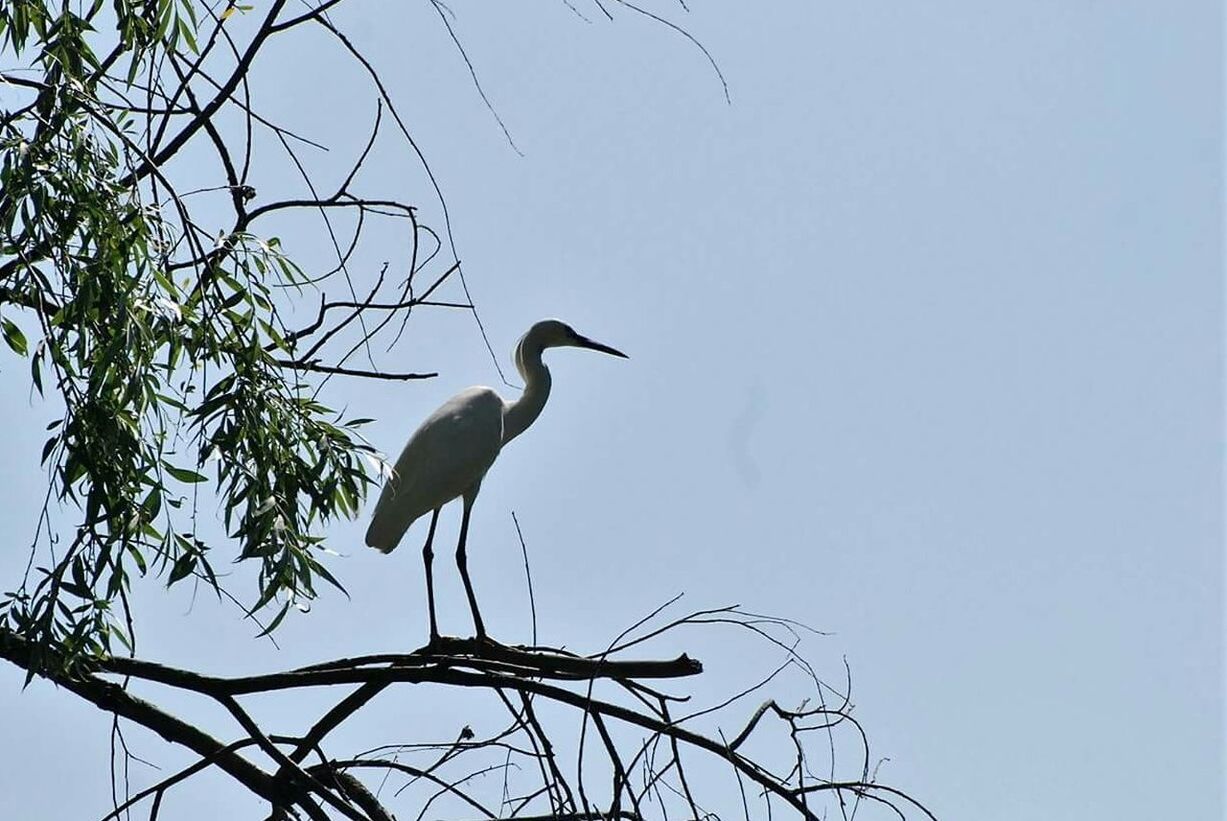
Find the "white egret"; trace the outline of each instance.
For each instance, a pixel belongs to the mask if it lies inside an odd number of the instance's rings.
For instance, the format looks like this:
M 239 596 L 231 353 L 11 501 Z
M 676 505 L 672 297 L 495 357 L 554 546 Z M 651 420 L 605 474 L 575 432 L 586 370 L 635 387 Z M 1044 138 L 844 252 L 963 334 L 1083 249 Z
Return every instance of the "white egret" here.
M 515 363 L 525 385 L 522 395 L 513 402 L 505 402 L 494 389 L 479 386 L 466 389 L 447 401 L 418 427 L 405 446 L 380 494 L 365 538 L 366 544 L 388 554 L 395 548 L 414 521 L 429 512 L 431 519 L 423 552 L 432 644 L 439 639 L 434 602 L 432 571 L 432 543 L 441 507 L 460 496 L 464 500 L 456 560 L 471 610 L 477 637 L 484 640 L 486 635 L 467 570 L 466 542 L 471 510 L 483 479 L 502 447 L 526 430 L 539 416 L 549 396 L 552 376 L 542 360 L 543 349 L 554 347 L 581 347 L 624 358 L 623 352 L 584 337 L 559 320 L 549 319 L 536 322 L 520 340 L 515 350 Z

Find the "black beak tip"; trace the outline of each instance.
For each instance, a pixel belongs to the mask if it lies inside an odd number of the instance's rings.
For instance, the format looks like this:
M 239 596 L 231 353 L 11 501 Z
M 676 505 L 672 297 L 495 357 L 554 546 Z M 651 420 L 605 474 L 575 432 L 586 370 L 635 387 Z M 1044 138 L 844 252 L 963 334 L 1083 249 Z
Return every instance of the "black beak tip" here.
M 581 348 L 582 347 L 615 356 L 620 358 L 629 359 L 628 355 L 616 349 L 598 342 L 589 338 L 577 335 L 576 340 Z

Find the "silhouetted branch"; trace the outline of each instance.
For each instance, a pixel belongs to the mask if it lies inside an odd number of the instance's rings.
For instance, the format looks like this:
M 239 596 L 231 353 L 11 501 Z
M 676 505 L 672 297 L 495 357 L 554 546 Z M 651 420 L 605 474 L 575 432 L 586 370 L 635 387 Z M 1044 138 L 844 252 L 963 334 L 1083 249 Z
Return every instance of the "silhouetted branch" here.
M 701 664 L 685 655 L 666 661 L 584 657 L 547 648 L 520 648 L 469 639 L 446 639 L 408 654 L 377 654 L 329 661 L 293 670 L 240 677 L 213 676 L 132 658 L 101 658 L 87 675 L 94 688 L 120 688 L 97 677 L 105 674 L 120 675 L 197 693 L 222 703 L 249 736 L 241 746 L 259 747 L 279 768 L 273 777 L 236 757 L 238 746 L 214 741 L 189 744 L 203 759 L 237 769 L 238 776 L 279 801 L 286 795 L 309 815 L 320 811 L 303 805 L 313 795 L 347 819 L 391 817 L 366 786 L 361 788 L 344 771 L 365 769 L 399 773 L 439 789 L 427 803 L 450 794 L 487 819 L 500 815 L 464 784 L 493 765 L 479 765 L 459 777 L 444 774 L 486 749 L 506 757 L 497 769 L 535 760 L 541 780 L 539 787 L 516 801 L 516 817 L 547 796 L 552 816 L 645 818 L 647 796 L 673 794 L 695 818 L 706 813 L 687 770 L 700 764 L 706 769 L 719 762 L 731 769 L 748 816 L 752 794 L 791 808 L 801 819 L 820 819 L 821 811 L 810 804 L 821 794 L 885 804 L 905 815 L 907 806 L 930 819 L 930 812 L 897 789 L 868 780 L 866 763 L 861 764 L 862 779 L 816 780 L 808 774 L 805 735 L 844 724 L 854 727 L 859 744 L 864 734 L 851 715 L 826 707 L 786 709 L 770 698 L 740 722 L 741 730 L 729 742 L 721 731 L 712 737 L 691 726 L 695 720 L 726 709 L 742 697 L 774 680 L 782 669 L 796 666 L 790 655 L 759 684 L 685 718 L 674 719 L 665 696 L 653 703 L 636 695 L 637 677 L 683 679 L 701 672 Z M 321 745 L 327 735 L 380 694 L 404 683 L 433 683 L 487 691 L 501 699 L 512 717 L 511 727 L 485 741 L 474 741 L 467 727 L 429 768 L 395 760 L 380 754 L 325 759 Z M 359 684 L 300 737 L 267 736 L 235 698 L 287 689 Z M 565 774 L 557 742 L 538 709 L 538 703 L 572 709 L 583 726 L 591 722 L 605 754 L 608 777 L 604 807 L 598 808 L 583 773 L 592 766 L 581 761 L 574 782 Z M 783 722 L 795 761 L 788 774 L 777 775 L 745 754 L 750 739 L 768 714 Z M 602 679 L 637 697 L 628 705 L 593 695 L 592 685 Z M 159 793 L 191 774 L 183 772 L 137 794 L 126 806 Z M 120 715 L 156 730 L 162 719 L 127 707 Z M 23 640 L 7 636 L 4 657 L 21 665 Z M 629 729 L 647 733 L 625 755 L 617 738 Z M 726 628 L 742 614 L 734 607 L 698 612 L 719 613 Z M 321 755 L 321 763 L 304 769 L 299 765 L 312 750 Z M 663 739 L 669 760 L 657 766 L 655 751 Z M 428 749 L 438 745 L 395 745 L 388 752 Z M 640 631 L 659 637 L 659 628 L 640 623 Z M 674 631 L 689 623 L 683 618 L 670 621 Z M 169 736 L 184 744 L 182 727 Z M 528 745 L 508 743 L 518 733 Z M 110 702 L 94 702 L 109 710 Z M 565 685 L 583 685 L 578 692 Z
M 395 821 L 394 817 L 386 810 L 373 793 L 368 790 L 358 779 L 343 770 L 343 764 L 331 761 L 308 768 L 306 772 L 321 783 L 335 790 L 338 795 L 351 802 L 360 810 L 358 818 L 368 818 L 372 821 Z
M 305 362 L 280 359 L 275 361 L 279 367 L 300 371 L 359 377 L 378 380 L 397 381 L 407 381 L 433 378 L 438 376 L 438 372 L 414 373 L 398 373 L 325 365 L 316 360 Z
M 224 744 L 196 727 L 175 717 L 144 700 L 131 695 L 119 685 L 90 675 L 73 678 L 49 675 L 49 680 L 109 713 L 128 719 L 154 732 L 169 742 L 187 747 L 234 778 L 257 795 L 276 804 L 284 798 L 275 788 L 273 778 L 238 755 L 236 746 Z M 30 643 L 6 631 L 0 631 L 0 656 L 25 670 L 33 668 Z M 298 800 L 310 814 L 312 804 L 300 795 Z M 314 813 L 312 817 L 327 818 Z
M 186 780 L 194 775 L 216 763 L 216 756 L 207 756 L 143 790 L 131 796 L 123 803 L 115 807 L 113 811 L 102 817 L 99 821 L 110 821 L 118 818 L 126 811 L 135 806 L 152 795 L 157 799 L 171 787 Z M 223 747 L 222 751 L 227 754 L 255 744 L 254 740 L 249 738 L 237 741 Z

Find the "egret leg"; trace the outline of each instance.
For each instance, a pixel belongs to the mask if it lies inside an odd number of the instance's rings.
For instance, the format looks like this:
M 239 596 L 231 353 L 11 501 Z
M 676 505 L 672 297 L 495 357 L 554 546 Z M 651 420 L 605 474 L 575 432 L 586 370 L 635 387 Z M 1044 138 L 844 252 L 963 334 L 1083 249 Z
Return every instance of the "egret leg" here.
M 430 628 L 430 644 L 435 644 L 439 638 L 435 608 L 432 571 L 433 554 L 432 545 L 440 509 L 436 508 L 433 512 L 426 541 L 423 550 L 423 558 L 427 591 Z
M 478 608 L 473 588 L 467 570 L 466 541 L 473 498 L 465 496 L 460 534 L 456 555 L 456 561 L 463 582 L 473 618 L 477 638 L 483 640 L 487 637 Z

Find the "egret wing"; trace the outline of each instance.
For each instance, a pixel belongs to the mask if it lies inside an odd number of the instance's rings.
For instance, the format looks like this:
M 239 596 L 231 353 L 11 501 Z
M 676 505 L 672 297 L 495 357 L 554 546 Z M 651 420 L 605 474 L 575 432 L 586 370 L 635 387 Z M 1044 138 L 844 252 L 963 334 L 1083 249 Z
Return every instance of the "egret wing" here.
M 478 484 L 497 456 L 502 442 L 504 404 L 497 393 L 489 388 L 479 387 L 465 390 L 450 399 L 423 422 L 410 438 L 396 462 L 391 476 L 383 487 L 366 535 L 366 543 L 386 553 L 394 549 L 415 520 L 465 493 Z

